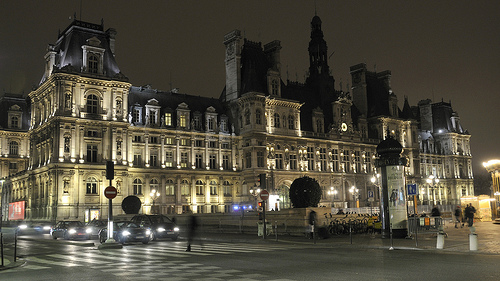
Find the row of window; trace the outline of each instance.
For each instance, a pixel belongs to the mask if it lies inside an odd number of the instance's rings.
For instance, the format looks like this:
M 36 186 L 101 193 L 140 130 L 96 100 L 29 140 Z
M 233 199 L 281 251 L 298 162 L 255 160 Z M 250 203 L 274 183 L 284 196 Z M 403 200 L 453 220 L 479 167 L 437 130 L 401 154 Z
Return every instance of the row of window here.
M 291 130 L 295 129 L 295 119 L 293 115 L 289 115 L 287 119 L 285 115 L 284 115 L 280 117 L 280 113 L 274 113 L 273 120 L 273 126 L 277 128 L 282 128 L 280 127 L 286 128 L 288 125 L 288 129 L 292 129 Z M 262 113 L 260 109 L 256 109 L 255 114 L 255 124 L 260 125 L 262 124 Z M 251 121 L 251 114 L 249 109 L 247 109 L 244 114 L 245 125 L 250 125 Z M 280 122 L 283 121 L 283 124 Z

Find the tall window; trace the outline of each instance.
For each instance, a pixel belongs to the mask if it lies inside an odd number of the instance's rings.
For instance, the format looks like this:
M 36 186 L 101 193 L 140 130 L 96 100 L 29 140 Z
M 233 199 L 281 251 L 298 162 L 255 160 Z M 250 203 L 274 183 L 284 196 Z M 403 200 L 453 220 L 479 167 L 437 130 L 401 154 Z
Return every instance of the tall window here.
M 165 166 L 168 167 L 173 167 L 173 152 L 171 151 L 167 151 L 166 153 Z
M 365 168 L 365 172 L 367 173 L 371 173 L 372 169 L 371 160 L 371 154 L 370 152 L 366 152 L 365 154 L 365 158 L 364 158 L 366 166 Z
M 274 125 L 276 128 L 280 128 L 280 117 L 278 113 L 275 113 L 274 116 Z
M 360 157 L 361 152 L 359 151 L 354 151 L 355 170 L 354 172 L 358 173 L 361 172 L 361 155 Z
M 209 158 L 209 165 L 210 169 L 214 169 L 218 168 L 216 166 L 216 155 L 210 155 Z
M 165 126 L 172 126 L 172 113 L 168 112 L 166 113 L 165 114 Z
M 197 180 L 196 183 L 196 194 L 199 195 L 203 195 L 204 193 L 204 184 L 201 180 Z
M 271 83 L 271 91 L 272 95 L 278 95 L 278 82 L 277 80 L 273 80 Z
M 264 159 L 264 152 L 262 151 L 258 151 L 257 154 L 257 166 L 260 167 L 264 167 L 265 164 Z
M 88 72 L 93 73 L 98 73 L 99 57 L 97 54 L 89 54 L 88 59 Z
M 91 94 L 87 96 L 87 113 L 92 114 L 97 114 L 98 112 L 98 97 L 95 95 Z
M 307 151 L 308 167 L 309 170 L 313 170 L 315 169 L 314 152 L 314 148 L 312 147 L 307 147 Z
M 245 152 L 245 163 L 246 168 L 251 168 L 251 152 L 247 152 L 246 154 Z
M 250 111 L 247 109 L 245 112 L 245 125 L 249 125 L 250 123 Z
M 15 141 L 11 141 L 9 144 L 9 154 L 12 155 L 18 155 L 18 143 Z
M 321 171 L 326 171 L 327 167 L 326 152 L 326 148 L 320 148 L 319 151 L 319 158 Z
M 18 128 L 19 126 L 19 118 L 16 116 L 12 116 L 11 119 L 11 128 Z
M 87 147 L 87 162 L 97 162 L 97 156 L 98 150 L 97 145 L 92 144 L 88 144 Z
M 165 195 L 175 195 L 174 189 L 175 190 L 174 186 L 174 182 L 170 179 L 168 179 L 167 181 L 166 179 L 165 191 Z
M 283 169 L 283 154 L 278 154 L 278 153 L 274 156 L 276 157 L 275 161 L 276 167 L 276 169 Z
M 133 163 L 134 166 L 141 166 L 142 164 L 142 155 L 140 154 L 134 154 L 134 158 Z
M 140 121 L 141 110 L 138 108 L 134 108 L 133 111 L 133 123 L 139 123 Z
M 223 184 L 223 192 L 224 196 L 231 196 L 232 194 L 231 190 L 231 186 L 228 181 L 224 181 Z
M 290 170 L 296 170 L 297 168 L 297 155 L 295 154 L 290 154 Z
M 201 154 L 196 154 L 195 159 L 195 166 L 198 170 L 199 169 L 203 168 L 203 155 Z
M 97 187 L 98 182 L 95 177 L 90 177 L 87 179 L 86 186 L 86 194 L 98 194 Z
M 150 166 L 153 167 L 157 167 L 159 166 L 158 157 L 156 154 L 151 154 L 150 157 Z
M 256 111 L 256 117 L 255 115 L 256 119 L 256 124 L 260 125 L 262 123 L 261 120 L 261 112 L 258 108 Z
M 143 194 L 142 189 L 142 181 L 139 179 L 135 179 L 133 182 L 133 194 L 136 195 L 141 195 Z
M 187 126 L 187 119 L 185 114 L 181 114 L 179 118 L 179 127 L 184 128 L 188 127 Z
M 349 150 L 343 150 L 341 157 L 342 157 L 342 167 L 344 172 L 350 172 L 351 169 L 350 164 Z
M 157 113 L 156 110 L 150 110 L 149 113 L 149 118 L 148 123 L 151 124 L 156 124 L 157 116 L 156 117 Z
M 229 162 L 229 155 L 223 155 L 223 161 L 222 165 L 224 170 L 228 170 L 230 169 Z
M 339 153 L 338 149 L 332 149 L 331 154 L 332 152 L 332 167 L 335 172 L 339 171 Z
M 181 195 L 190 195 L 191 191 L 190 193 L 190 188 L 189 184 L 187 180 L 182 180 L 181 185 Z
M 217 182 L 215 181 L 210 181 L 210 195 L 217 195 Z
M 294 118 L 294 116 L 293 115 L 289 115 L 288 120 L 288 128 L 292 130 L 295 129 Z
M 181 152 L 181 168 L 186 168 L 188 165 L 188 152 Z

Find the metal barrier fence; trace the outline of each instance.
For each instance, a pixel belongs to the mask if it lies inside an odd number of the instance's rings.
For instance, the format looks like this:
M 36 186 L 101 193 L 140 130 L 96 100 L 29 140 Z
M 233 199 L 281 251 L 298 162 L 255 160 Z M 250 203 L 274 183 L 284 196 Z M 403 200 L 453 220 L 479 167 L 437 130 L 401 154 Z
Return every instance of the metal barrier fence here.
M 408 234 L 427 233 L 437 233 L 444 228 L 444 221 L 442 217 L 408 217 Z

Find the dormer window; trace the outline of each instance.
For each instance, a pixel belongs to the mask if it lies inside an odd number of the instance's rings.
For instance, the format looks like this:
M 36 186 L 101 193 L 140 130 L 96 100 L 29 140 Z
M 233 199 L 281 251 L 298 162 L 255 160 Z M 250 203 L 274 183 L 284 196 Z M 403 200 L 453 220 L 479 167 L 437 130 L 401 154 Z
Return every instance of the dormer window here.
M 90 54 L 88 57 L 88 72 L 91 73 L 97 74 L 98 72 L 99 59 L 98 55 L 94 54 Z
M 17 105 L 14 105 L 9 108 L 8 115 L 9 120 L 8 124 L 9 128 L 15 129 L 19 129 L 21 128 L 22 114 L 21 108 Z
M 274 127 L 279 128 L 280 128 L 280 117 L 278 113 L 275 113 L 274 116 Z
M 164 116 L 165 120 L 165 126 L 172 126 L 172 113 L 170 112 L 167 112 L 167 114 L 166 112 Z
M 15 141 L 11 141 L 9 144 L 9 154 L 12 155 L 18 155 L 18 143 Z
M 182 114 L 179 118 L 179 125 L 181 128 L 185 128 L 187 125 L 187 119 L 185 114 Z
M 278 86 L 278 81 L 276 80 L 272 80 L 271 85 L 271 94 L 274 95 L 278 95 L 279 92 L 278 91 L 279 87 L 278 89 L 279 84 Z
M 134 124 L 142 122 L 141 121 L 141 108 L 139 107 L 134 107 L 132 114 L 132 121 Z
M 257 109 L 255 115 L 256 120 L 256 124 L 260 125 L 262 123 L 261 120 L 261 113 L 260 109 Z
M 11 119 L 10 127 L 13 128 L 18 128 L 19 124 L 19 121 L 17 116 L 13 116 Z

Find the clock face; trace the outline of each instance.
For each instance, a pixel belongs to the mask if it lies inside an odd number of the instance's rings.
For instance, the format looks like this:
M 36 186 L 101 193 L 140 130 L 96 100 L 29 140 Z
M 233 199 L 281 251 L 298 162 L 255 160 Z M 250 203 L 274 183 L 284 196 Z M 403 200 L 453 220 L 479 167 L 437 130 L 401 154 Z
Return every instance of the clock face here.
M 346 123 L 342 123 L 341 128 L 341 130 L 345 132 L 346 130 L 347 132 L 347 124 Z

